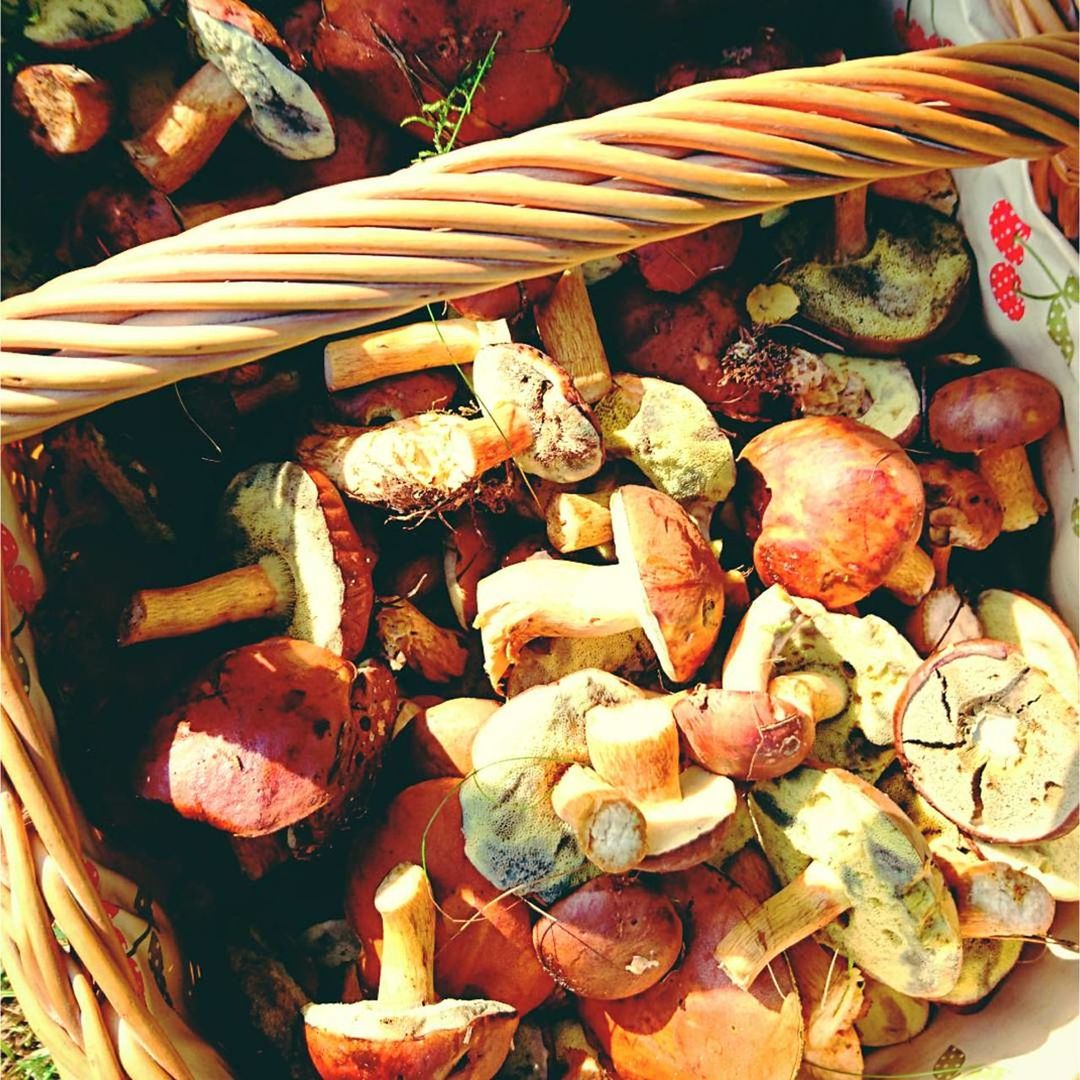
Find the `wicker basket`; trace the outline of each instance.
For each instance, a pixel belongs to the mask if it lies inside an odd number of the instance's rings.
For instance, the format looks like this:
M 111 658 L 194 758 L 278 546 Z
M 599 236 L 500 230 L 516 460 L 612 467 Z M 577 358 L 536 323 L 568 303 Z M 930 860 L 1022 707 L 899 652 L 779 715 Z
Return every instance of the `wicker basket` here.
M 56 731 L 36 670 L 31 639 L 14 604 L 44 590 L 30 511 L 39 464 L 33 436 L 62 421 L 185 378 L 242 364 L 314 339 L 384 320 L 432 301 L 473 293 L 796 201 L 842 192 L 876 179 L 1016 158 L 1041 158 L 1077 143 L 1077 36 L 1053 34 L 1016 41 L 930 51 L 700 85 L 599 116 L 453 152 L 387 177 L 341 185 L 229 217 L 109 259 L 0 304 L 0 392 L 5 450 L 4 519 L 12 534 L 22 588 L 4 601 L 2 758 L 5 784 L 0 799 L 0 956 L 31 1025 L 67 1077 L 212 1078 L 232 1073 L 183 1018 L 183 963 L 165 915 L 109 864 L 116 862 L 84 819 L 58 766 Z

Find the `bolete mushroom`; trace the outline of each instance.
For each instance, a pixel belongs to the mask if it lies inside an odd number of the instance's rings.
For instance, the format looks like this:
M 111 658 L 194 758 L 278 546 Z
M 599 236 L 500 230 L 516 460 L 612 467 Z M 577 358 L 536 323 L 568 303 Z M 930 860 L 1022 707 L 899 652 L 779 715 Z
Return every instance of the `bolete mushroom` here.
M 120 640 L 121 645 L 200 632 L 217 626 L 250 619 L 273 619 L 286 624 L 288 635 L 311 641 L 350 659 L 358 655 L 367 637 L 373 601 L 372 570 L 376 556 L 359 536 L 337 491 L 323 474 L 291 462 L 258 464 L 234 476 L 223 496 L 220 514 L 220 531 L 236 569 L 182 587 L 136 591 L 122 617 Z
M 655 1080 L 663 1076 L 685 1080 L 712 1080 L 721 1075 L 739 1076 L 743 1080 L 789 1080 L 797 1069 L 803 1047 L 801 1006 L 784 966 L 776 965 L 745 990 L 735 985 L 714 961 L 713 952 L 718 942 L 754 909 L 754 902 L 727 878 L 703 866 L 685 872 L 661 875 L 655 882 L 660 892 L 672 902 L 683 925 L 685 953 L 665 978 L 645 992 L 619 1001 L 578 1000 L 578 1013 L 623 1080 Z
M 12 107 L 27 123 L 30 140 L 48 155 L 62 156 L 85 153 L 93 148 L 105 137 L 112 123 L 114 108 L 113 94 L 108 84 L 77 67 L 67 64 L 36 64 L 24 68 L 16 75 L 12 88 Z
M 418 864 L 400 863 L 379 884 L 374 901 L 382 920 L 383 956 L 377 1001 L 346 1004 L 310 1004 L 303 1009 L 306 1040 L 314 1065 L 324 1080 L 395 1080 L 408 1076 L 445 1080 L 452 1075 L 463 1080 L 491 1080 L 508 1054 L 519 1018 L 513 1006 L 490 1000 L 438 1000 L 434 992 L 435 904 L 426 874 Z
M 1033 372 L 1012 367 L 986 371 L 949 382 L 934 394 L 928 410 L 929 435 L 933 444 L 951 453 L 976 454 L 977 470 L 990 486 L 1003 512 L 1002 532 L 1021 531 L 1036 523 L 1049 507 L 1037 488 L 1027 456 L 1026 446 L 1046 436 L 1057 424 L 1061 416 L 1061 394 L 1049 380 Z
M 709 275 L 726 269 L 733 264 L 741 242 L 743 230 L 743 221 L 724 222 L 678 237 L 643 245 L 634 252 L 639 273 L 649 289 L 659 293 L 680 294 L 688 291 Z
M 239 117 L 250 108 L 253 130 L 260 140 L 281 156 L 299 161 L 327 157 L 335 151 L 335 132 L 326 110 L 309 85 L 294 71 L 302 62 L 265 16 L 237 0 L 188 0 L 188 21 L 206 63 L 188 80 L 149 128 L 123 144 L 135 168 L 157 189 L 170 194 L 197 174 Z
M 554 682 L 576 671 L 594 668 L 609 672 L 624 679 L 635 680 L 649 673 L 655 673 L 659 667 L 656 655 L 644 631 L 639 628 L 597 638 L 539 638 L 523 647 L 515 664 L 507 676 L 505 691 L 507 698 L 512 698 L 531 686 Z
M 1004 863 L 1040 881 L 1056 901 L 1073 902 L 1080 900 L 1080 832 L 1074 830 L 1056 838 L 1031 844 L 1010 845 L 978 840 L 973 841 L 977 849 L 985 858 Z
M 963 959 L 958 980 L 949 992 L 931 998 L 934 1002 L 962 1009 L 976 1005 L 992 992 L 1016 965 L 1020 958 L 1023 947 L 1023 941 L 1004 938 L 974 938 L 964 940 Z
M 591 566 L 567 560 L 530 560 L 500 570 L 479 582 L 477 626 L 481 629 L 487 671 L 496 689 L 526 643 L 538 637 L 601 637 L 642 626 L 667 676 L 677 682 L 687 681 L 708 657 L 719 631 L 724 597 L 722 573 L 710 547 L 687 513 L 672 498 L 650 488 L 628 485 L 615 492 L 611 500 L 612 525 L 619 562 L 613 566 Z
M 28 20 L 23 28 L 23 35 L 36 46 L 63 51 L 72 51 L 88 49 L 119 40 L 155 21 L 166 6 L 164 0 L 121 0 L 117 2 L 80 4 L 67 0 L 43 0 L 35 8 L 33 20 Z
M 442 777 L 465 777 L 473 771 L 471 747 L 476 734 L 500 706 L 498 701 L 477 698 L 459 697 L 426 706 L 410 721 L 405 734 L 414 773 L 423 779 Z
M 446 585 L 452 607 L 462 629 L 470 629 L 477 614 L 476 591 L 478 581 L 498 568 L 498 557 L 492 526 L 481 513 L 474 513 L 449 519 L 451 530 L 444 542 L 443 568 Z
M 695 766 L 679 771 L 679 735 L 668 697 L 653 697 L 612 706 L 591 708 L 586 717 L 586 736 L 590 761 L 600 777 L 630 797 L 646 819 L 645 856 L 637 866 L 644 871 L 669 872 L 690 868 L 712 857 L 736 808 L 736 792 L 731 780 Z
M 458 389 L 458 377 L 448 369 L 437 368 L 398 376 L 389 376 L 330 396 L 329 403 L 334 418 L 344 423 L 367 427 L 424 413 L 444 410 L 450 403 Z
M 595 873 L 580 848 L 571 828 L 557 816 L 551 801 L 552 788 L 571 764 L 589 765 L 586 741 L 586 716 L 595 706 L 615 704 L 640 698 L 643 691 L 605 672 L 585 669 L 551 684 L 532 687 L 505 703 L 479 730 L 472 743 L 473 774 L 461 785 L 460 796 L 466 855 L 479 872 L 497 888 L 532 892 L 550 903 Z
M 444 683 L 463 675 L 468 662 L 468 651 L 459 633 L 439 626 L 408 600 L 398 597 L 382 599 L 375 617 L 375 632 L 383 652 L 395 672 L 409 666 L 429 682 Z
M 745 527 L 754 544 L 754 564 L 763 583 L 779 582 L 793 595 L 815 599 L 832 609 L 856 602 L 903 571 L 904 564 L 919 558 L 930 561 L 915 545 L 922 529 L 924 498 L 919 472 L 900 445 L 855 420 L 839 417 L 811 417 L 781 423 L 753 437 L 739 456 L 741 498 Z
M 528 905 L 520 897 L 500 891 L 476 871 L 465 855 L 457 779 L 447 778 L 414 783 L 397 794 L 371 829 L 356 837 L 346 879 L 345 916 L 363 944 L 358 970 L 364 986 L 371 990 L 379 984 L 383 950 L 381 921 L 373 899 L 379 882 L 400 860 L 424 862 L 439 909 L 436 921 L 435 985 L 439 993 L 451 997 L 482 996 L 508 1002 L 524 1016 L 550 997 L 555 984 L 540 965 L 532 946 L 532 922 Z
M 586 883 L 554 904 L 533 927 L 533 940 L 540 962 L 558 983 L 578 997 L 607 1001 L 631 997 L 652 987 L 668 973 L 680 955 L 684 929 L 671 901 L 644 881 L 605 876 Z
M 552 807 L 557 817 L 570 827 L 581 851 L 592 864 L 606 873 L 621 873 L 640 865 L 647 852 L 647 826 L 644 816 L 632 800 L 620 790 L 604 780 L 595 770 L 576 763 L 570 765 L 555 784 L 551 793 Z
M 867 976 L 864 980 L 862 1014 L 855 1020 L 855 1027 L 862 1044 L 872 1048 L 890 1046 L 908 1041 L 923 1031 L 929 1022 L 930 1008 L 927 1000 L 903 994 Z
M 389 730 L 363 732 L 352 698 L 356 670 L 351 663 L 316 645 L 288 638 L 273 638 L 226 653 L 200 674 L 156 722 L 136 765 L 136 788 L 141 797 L 167 803 L 187 819 L 204 822 L 237 837 L 258 837 L 295 825 L 331 804 L 369 756 L 377 755 L 389 737 Z
M 903 624 L 903 632 L 921 657 L 925 657 L 956 643 L 986 636 L 980 622 L 973 609 L 951 584 L 933 589 L 917 604 Z
M 875 204 L 876 229 L 868 230 L 866 187 L 834 196 L 834 217 L 830 249 L 824 258 L 796 262 L 782 272 L 779 279 L 794 289 L 800 301 L 800 313 L 825 331 L 828 337 L 869 355 L 897 355 L 945 330 L 958 316 L 967 296 L 972 275 L 972 260 L 960 225 L 925 207 L 881 201 Z
M 716 960 L 737 985 L 748 986 L 781 950 L 817 931 L 871 976 L 915 997 L 946 993 L 956 982 L 962 957 L 956 907 L 921 835 L 892 800 L 852 774 L 836 769 L 819 770 L 804 766 L 773 780 L 759 783 L 751 794 L 751 808 L 762 848 L 785 887 L 729 932 L 716 948 Z
M 1076 827 L 1080 807 L 1080 776 L 1076 773 L 1080 747 L 1080 720 L 1075 703 L 1065 698 L 1042 672 L 1031 666 L 1018 649 L 1003 642 L 981 639 L 958 644 L 928 658 L 911 676 L 895 711 L 895 747 L 910 781 L 932 806 L 968 834 L 995 842 L 1028 843 L 1057 837 Z

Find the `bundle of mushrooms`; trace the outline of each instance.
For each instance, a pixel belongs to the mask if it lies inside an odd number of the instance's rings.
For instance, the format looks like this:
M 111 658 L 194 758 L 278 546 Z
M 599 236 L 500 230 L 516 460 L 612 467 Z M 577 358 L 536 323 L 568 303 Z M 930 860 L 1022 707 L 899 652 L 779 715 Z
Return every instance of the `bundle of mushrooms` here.
M 971 588 L 978 553 L 1048 514 L 1027 454 L 1061 419 L 1058 391 L 1039 375 L 934 352 L 970 293 L 972 262 L 960 228 L 938 208 L 949 179 L 935 174 L 894 200 L 866 191 L 814 206 L 824 239 L 811 249 L 782 221 L 767 240 L 786 256 L 762 287 L 789 308 L 778 327 L 737 278 L 714 271 L 736 261 L 744 226 L 723 226 L 563 274 L 540 287 L 462 302 L 466 314 L 367 333 L 326 347 L 326 396 L 288 460 L 253 464 L 232 479 L 219 506 L 214 577 L 166 588 L 149 579 L 128 600 L 119 633 L 125 651 L 234 623 L 251 637 L 198 673 L 145 734 L 134 776 L 138 794 L 228 834 L 243 871 L 255 879 L 351 838 L 342 912 L 351 950 L 333 980 L 297 987 L 311 1063 L 322 1078 L 545 1076 L 772 1080 L 862 1073 L 863 1050 L 914 1038 L 936 1010 L 981 1002 L 1018 962 L 1023 941 L 1048 934 L 1057 902 L 1078 899 L 1078 644 L 1047 604 L 1010 588 Z M 390 540 L 373 525 L 390 517 L 444 538 L 440 552 Z M 385 758 L 380 801 L 358 820 Z

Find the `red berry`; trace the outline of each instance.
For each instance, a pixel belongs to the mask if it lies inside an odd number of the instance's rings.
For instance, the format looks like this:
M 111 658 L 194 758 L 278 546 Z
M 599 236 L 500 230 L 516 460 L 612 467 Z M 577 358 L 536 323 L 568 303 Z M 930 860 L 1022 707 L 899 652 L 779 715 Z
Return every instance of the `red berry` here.
M 998 250 L 1011 262 L 1016 265 L 1021 265 L 1025 253 L 1023 245 L 1018 241 L 1030 239 L 1032 228 L 1021 219 L 1009 201 L 1001 198 L 991 208 L 989 218 L 990 236 Z
M 2 553 L 2 567 L 5 574 L 14 566 L 18 558 L 18 545 L 12 533 L 6 525 L 0 525 L 0 553 Z
M 1018 321 L 1023 318 L 1025 311 L 1025 301 L 1018 291 L 1021 283 L 1020 278 L 1014 267 L 1004 262 L 999 262 L 990 269 L 989 279 L 992 293 L 999 308 L 1011 321 Z
M 37 599 L 35 586 L 31 574 L 27 567 L 17 564 L 6 573 L 6 581 L 7 587 L 13 601 L 20 610 L 27 611 L 32 609 Z

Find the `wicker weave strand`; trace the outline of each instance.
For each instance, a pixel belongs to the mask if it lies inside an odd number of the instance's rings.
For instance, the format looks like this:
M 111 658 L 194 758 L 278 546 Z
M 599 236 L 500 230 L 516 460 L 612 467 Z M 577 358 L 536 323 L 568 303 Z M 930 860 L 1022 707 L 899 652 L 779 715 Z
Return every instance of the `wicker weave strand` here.
M 349 331 L 435 301 L 466 295 L 796 201 L 834 194 L 883 177 L 1051 154 L 1076 142 L 1078 37 L 1059 33 L 1017 41 L 972 45 L 703 84 L 598 116 L 452 152 L 388 177 L 342 184 L 212 222 L 109 259 L 0 304 L 0 404 L 5 442 L 39 432 L 61 421 L 184 378 L 248 362 L 319 337 Z

